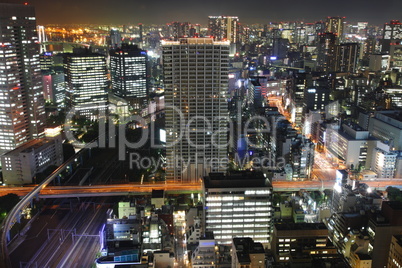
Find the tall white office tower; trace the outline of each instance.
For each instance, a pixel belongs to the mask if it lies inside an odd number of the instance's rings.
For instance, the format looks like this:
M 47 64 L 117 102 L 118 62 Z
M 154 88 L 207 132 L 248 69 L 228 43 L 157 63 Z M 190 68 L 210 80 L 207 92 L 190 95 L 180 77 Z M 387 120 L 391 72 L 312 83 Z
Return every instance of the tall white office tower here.
M 97 119 L 100 111 L 106 111 L 108 107 L 108 95 L 107 91 L 108 85 L 108 81 L 106 59 L 104 55 L 90 52 L 88 49 L 75 49 L 73 53 L 66 53 L 64 59 L 64 71 L 67 88 L 66 92 L 67 104 L 70 109 L 74 108 L 77 115 L 83 116 L 89 119 Z
M 226 98 L 228 82 L 229 41 L 215 41 L 211 38 L 185 38 L 178 41 L 163 41 L 163 57 L 165 92 L 166 118 L 166 130 L 167 136 L 166 155 L 168 163 L 166 171 L 166 178 L 168 182 L 195 182 L 211 172 L 225 172 L 227 167 L 227 147 L 228 106 Z
M 33 6 L 1 3 L 0 6 L 0 78 L 0 154 L 7 152 L 32 139 L 44 136 L 45 118 L 44 101 L 39 59 L 39 49 L 36 25 L 35 11 Z

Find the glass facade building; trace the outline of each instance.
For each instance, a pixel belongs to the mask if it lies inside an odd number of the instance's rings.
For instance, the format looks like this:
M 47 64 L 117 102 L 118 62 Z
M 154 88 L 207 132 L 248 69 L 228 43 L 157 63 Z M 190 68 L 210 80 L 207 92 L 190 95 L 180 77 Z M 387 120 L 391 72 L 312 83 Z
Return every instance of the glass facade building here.
M 117 48 L 110 51 L 110 60 L 112 87 L 114 94 L 130 102 L 134 107 L 138 109 L 143 107 L 148 97 L 149 76 L 148 72 L 147 63 L 148 59 L 147 52 L 136 47 L 138 46 L 123 44 L 121 48 Z
M 90 118 L 96 117 L 97 113 L 102 110 L 107 110 L 107 106 L 108 94 L 107 95 L 108 82 L 106 60 L 104 55 L 92 53 L 86 50 L 66 54 L 64 60 L 65 79 L 67 86 L 66 93 L 67 103 L 70 108 L 75 108 L 76 114 Z

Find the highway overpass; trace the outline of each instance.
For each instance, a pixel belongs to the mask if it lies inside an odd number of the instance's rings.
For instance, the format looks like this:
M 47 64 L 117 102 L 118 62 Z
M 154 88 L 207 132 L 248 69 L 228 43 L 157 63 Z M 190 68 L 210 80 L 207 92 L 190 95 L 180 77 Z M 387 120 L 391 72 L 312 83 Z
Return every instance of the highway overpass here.
M 145 184 L 135 183 L 129 183 L 125 184 L 96 185 L 84 186 L 49 186 L 42 187 L 40 191 L 34 196 L 38 198 L 57 198 L 80 197 L 105 196 L 147 195 L 145 194 L 150 194 L 153 190 L 164 190 L 168 193 L 174 194 L 200 192 L 202 191 L 202 185 L 198 183 L 178 184 L 180 183 L 149 183 Z M 277 192 L 286 191 L 300 191 L 301 189 L 309 191 L 322 191 L 326 189 L 333 189 L 334 181 L 273 181 L 273 190 Z M 384 190 L 389 186 L 402 187 L 402 179 L 386 179 L 388 180 L 358 181 L 361 183 L 365 183 L 372 188 L 378 190 Z M 11 193 L 15 193 L 22 197 L 32 192 L 37 188 L 32 186 L 30 187 L 0 187 L 0 196 Z

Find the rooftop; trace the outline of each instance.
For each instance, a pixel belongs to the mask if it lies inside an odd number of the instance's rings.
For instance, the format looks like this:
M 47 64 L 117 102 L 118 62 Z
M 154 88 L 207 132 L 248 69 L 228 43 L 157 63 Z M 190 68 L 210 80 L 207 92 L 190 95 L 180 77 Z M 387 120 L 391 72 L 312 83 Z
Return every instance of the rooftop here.
M 253 85 L 258 87 L 261 86 L 260 82 L 257 80 L 252 80 L 251 82 Z
M 241 238 L 237 237 L 239 238 L 233 238 L 233 244 L 235 248 L 238 253 L 252 254 L 256 254 L 260 253 L 264 254 L 265 252 L 263 245 L 260 243 L 254 242 L 252 238 L 247 237 Z
M 162 40 L 162 45 L 172 45 L 191 44 L 200 44 L 219 45 L 230 45 L 230 41 L 214 41 L 213 38 L 180 38 L 180 41 L 174 41 Z
M 389 206 L 391 209 L 396 210 L 402 210 L 402 202 L 396 201 L 386 201 L 388 202 L 383 202 L 383 206 Z
M 164 198 L 164 190 L 152 190 L 152 198 Z
M 121 46 L 121 47 L 111 49 L 110 52 L 111 56 L 121 55 L 136 56 L 146 56 L 147 54 L 147 52 L 146 51 L 141 49 L 136 45 L 131 45 L 124 43 Z
M 401 128 L 400 122 L 402 122 L 402 111 L 391 110 L 387 110 L 385 111 L 377 111 L 375 114 L 375 118 L 381 121 L 398 128 Z M 392 119 L 394 120 L 389 120 Z
M 271 184 L 268 179 L 265 178 L 262 172 L 250 171 L 235 171 L 237 172 L 232 172 L 228 174 L 220 173 L 211 173 L 206 177 L 204 179 L 204 184 L 206 189 L 213 188 L 241 188 L 264 187 L 271 187 Z
M 323 230 L 327 229 L 327 228 L 324 223 L 295 223 L 288 222 L 284 223 L 277 223 L 275 224 L 275 228 L 278 230 Z
M 359 258 L 361 260 L 371 260 L 371 257 L 370 256 L 366 254 L 356 253 L 356 254 Z
M 52 140 L 44 138 L 40 138 L 42 139 L 35 139 L 27 142 L 19 146 L 13 150 L 4 154 L 6 156 L 17 155 L 21 153 L 28 153 L 41 147 L 47 144 L 51 144 L 50 143 Z
M 400 244 L 398 245 L 402 247 L 402 235 L 393 235 L 397 241 L 397 243 Z
M 251 262 L 251 260 L 249 254 L 243 253 L 245 252 L 236 252 L 237 258 L 240 264 L 250 264 Z

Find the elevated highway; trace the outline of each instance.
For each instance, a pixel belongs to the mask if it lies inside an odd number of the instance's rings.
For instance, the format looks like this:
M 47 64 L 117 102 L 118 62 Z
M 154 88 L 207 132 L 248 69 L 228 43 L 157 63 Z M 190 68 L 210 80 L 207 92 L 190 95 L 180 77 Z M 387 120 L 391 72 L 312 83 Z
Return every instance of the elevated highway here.
M 189 183 L 185 184 L 173 183 L 150 183 L 146 184 L 134 183 L 130 183 L 126 184 L 95 185 L 85 186 L 50 186 L 42 187 L 40 191 L 36 193 L 35 197 L 40 198 L 57 198 L 80 197 L 105 196 L 145 195 L 150 193 L 154 190 L 164 190 L 168 193 L 174 194 L 200 192 L 202 191 L 202 185 L 199 183 Z M 278 192 L 283 191 L 297 191 L 301 190 L 314 191 L 318 190 L 322 191 L 326 189 L 333 189 L 334 181 L 330 180 L 328 181 L 273 181 L 273 190 Z M 402 179 L 386 179 L 388 180 L 358 181 L 361 183 L 365 183 L 373 189 L 380 190 L 384 190 L 389 186 L 402 187 Z M 14 193 L 22 197 L 26 196 L 35 190 L 38 186 L 32 186 L 28 187 L 0 187 L 0 196 L 2 196 L 10 193 Z

